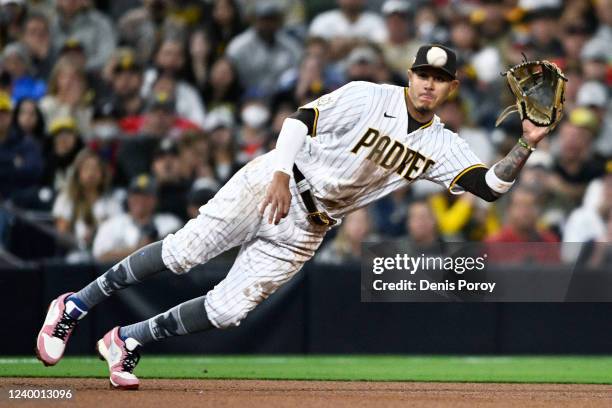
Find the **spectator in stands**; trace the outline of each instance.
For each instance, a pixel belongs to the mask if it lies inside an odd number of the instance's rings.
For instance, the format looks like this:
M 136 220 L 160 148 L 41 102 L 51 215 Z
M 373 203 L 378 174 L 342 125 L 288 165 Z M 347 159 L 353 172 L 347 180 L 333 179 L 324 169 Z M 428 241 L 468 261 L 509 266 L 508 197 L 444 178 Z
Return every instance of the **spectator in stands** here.
M 591 155 L 591 151 L 594 135 L 594 130 L 597 126 L 597 120 L 588 110 L 576 110 L 569 114 L 567 119 L 561 123 L 558 136 L 559 151 L 554 159 L 553 170 L 546 182 L 546 186 L 564 202 L 566 210 L 579 205 L 587 184 L 604 173 L 604 162 L 600 159 Z
M 450 29 L 449 38 L 450 44 L 456 51 L 460 60 L 468 62 L 481 47 L 481 39 L 478 30 L 478 25 L 474 23 L 470 20 L 470 16 L 465 13 L 458 12 L 450 22 Z
M 132 179 L 140 174 L 149 173 L 153 155 L 161 140 L 168 137 L 176 137 L 179 130 L 175 125 L 177 121 L 175 110 L 175 101 L 167 94 L 156 94 L 148 103 L 147 110 L 144 115 L 132 118 L 127 118 L 122 121 L 122 129 L 131 136 L 122 142 L 117 155 L 117 161 L 118 183 L 125 185 Z
M 6 42 L 10 42 L 17 41 L 21 35 L 26 19 L 28 12 L 27 2 L 23 0 L 5 0 L 0 3 L 0 12 L 3 17 L 1 23 L 2 27 L 3 37 L 6 36 L 7 41 L 1 45 L 6 45 Z
M 162 139 L 153 156 L 151 170 L 157 184 L 158 194 L 158 209 L 160 212 L 173 214 L 183 220 L 187 220 L 186 209 L 186 201 L 192 180 L 189 178 L 183 178 L 181 172 L 181 165 L 178 146 L 175 142 L 170 139 Z
M 176 231 L 182 226 L 182 221 L 173 215 L 161 213 L 156 211 L 158 193 L 155 180 L 149 175 L 143 174 L 131 181 L 128 191 L 127 204 L 128 213 L 118 213 L 100 224 L 93 243 L 93 255 L 99 262 L 114 262 L 121 259 L 140 248 L 148 244 L 162 239 L 167 235 Z
M 46 84 L 44 80 L 32 76 L 31 71 L 31 63 L 27 50 L 19 43 L 15 42 L 7 45 L 2 52 L 2 64 L 5 70 L 10 74 L 12 79 L 11 88 L 11 95 L 14 102 L 17 102 L 24 98 L 29 98 L 37 100 L 41 98 L 46 92 Z
M 187 131 L 181 138 L 178 144 L 180 172 L 181 178 L 185 180 L 193 180 L 200 177 L 209 177 L 214 178 L 214 173 L 212 169 L 211 158 L 211 148 L 208 134 L 201 131 Z
M 314 258 L 319 262 L 333 264 L 343 264 L 349 262 L 358 262 L 362 257 L 361 246 L 364 241 L 371 241 L 376 238 L 372 231 L 371 219 L 366 208 L 361 208 L 347 215 L 342 224 L 335 238 L 321 249 Z
M 591 33 L 586 21 L 575 21 L 563 27 L 563 33 L 560 37 L 564 54 L 564 65 L 567 67 L 571 67 L 575 68 L 581 66 L 581 51 L 588 40 Z
M 69 117 L 57 118 L 50 123 L 49 130 L 49 137 L 46 148 L 47 155 L 42 180 L 43 185 L 51 187 L 56 192 L 62 191 L 67 185 L 71 171 L 73 171 L 73 164 L 77 155 L 82 149 L 84 145 L 79 135 L 75 120 Z
M 445 192 L 430 195 L 429 201 L 441 233 L 445 239 L 454 241 L 473 240 L 479 241 L 483 239 L 487 236 L 496 232 L 500 229 L 499 222 L 493 207 L 486 203 L 481 202 L 468 194 L 456 195 Z
M 514 187 L 510 196 L 510 201 L 507 209 L 505 222 L 501 231 L 487 238 L 487 242 L 559 242 L 558 238 L 544 227 L 539 225 L 539 217 L 541 209 L 540 194 L 536 188 L 519 185 Z
M 242 125 L 238 131 L 238 137 L 239 149 L 237 153 L 236 160 L 241 164 L 245 164 L 256 157 L 266 152 L 266 143 L 269 136 L 267 126 L 270 119 L 270 112 L 266 103 L 262 100 L 255 99 L 246 102 L 243 106 L 241 113 L 241 119 Z
M 608 272 L 612 264 L 612 211 L 608 211 L 604 216 L 603 220 L 604 224 L 604 230 L 593 239 L 589 240 L 585 245 L 578 261 L 580 264 L 584 263 L 592 268 L 600 268 Z
M 599 21 L 599 26 L 593 38 L 593 41 L 603 44 L 609 45 L 612 41 L 612 2 L 609 0 L 601 0 L 593 3 L 595 13 Z M 612 50 L 607 46 L 607 53 L 608 59 L 612 59 Z
M 160 94 L 164 93 L 169 95 L 173 95 L 176 102 L 176 113 L 179 117 L 183 118 L 199 128 L 203 128 L 204 124 L 205 114 L 204 107 L 198 93 L 196 92 L 187 91 L 183 86 L 187 84 L 182 81 L 177 81 L 174 76 L 166 75 L 161 75 L 156 78 L 151 90 L 153 94 Z
M 418 200 L 412 202 L 408 207 L 406 222 L 407 235 L 406 240 L 412 252 L 416 254 L 423 254 L 442 253 L 444 249 L 444 241 L 441 237 L 434 213 L 429 203 L 425 200 Z
M 88 85 L 85 72 L 81 69 L 77 68 L 70 58 L 65 57 L 58 60 L 53 69 L 48 85 L 48 94 L 42 98 L 39 105 L 45 117 L 46 123 L 51 123 L 55 118 L 62 117 L 71 117 L 75 118 L 80 134 L 88 134 L 93 110 L 89 99 L 92 96 L 88 94 Z
M 141 7 L 133 8 L 127 11 L 120 19 L 118 23 L 118 34 L 120 42 L 132 48 L 136 51 L 137 60 L 142 63 L 151 59 L 155 45 L 158 44 L 162 37 L 162 32 L 167 31 L 166 17 L 168 13 L 169 3 L 164 0 L 144 0 Z
M 354 81 L 363 81 L 376 82 L 376 72 L 379 60 L 375 51 L 369 46 L 361 46 L 353 49 L 350 53 L 346 60 L 346 74 L 347 82 Z
M 411 37 L 412 21 L 414 14 L 413 6 L 406 0 L 386 0 L 382 7 L 382 14 L 384 15 L 388 36 L 381 45 L 384 55 L 386 63 L 397 73 L 404 74 L 406 67 L 410 66 L 420 44 Z
M 212 199 L 218 190 L 218 185 L 209 179 L 200 179 L 195 182 L 187 197 L 187 213 L 189 218 L 195 218 L 199 214 L 199 210 L 201 206 L 205 205 L 208 201 Z
M 233 122 L 230 116 L 221 112 L 216 112 L 208 117 L 206 130 L 210 133 L 211 151 L 211 161 L 216 181 L 223 185 L 241 167 L 236 161 L 237 149 L 233 134 Z
M 608 60 L 610 57 L 609 43 L 604 43 L 591 38 L 584 46 L 581 51 L 581 59 L 583 75 L 585 80 L 591 80 L 603 82 L 606 82 L 608 74 Z
M 40 110 L 37 105 L 35 100 L 31 99 L 22 99 L 16 104 L 10 126 L 14 129 L 14 131 L 22 137 L 28 137 L 35 141 L 42 147 L 46 142 L 46 130 L 44 118 Z
M 383 51 L 378 45 L 374 45 L 372 48 L 376 55 L 376 67 L 374 77 L 375 78 L 374 82 L 381 84 L 390 84 L 400 86 L 406 86 L 408 85 L 406 73 L 399 73 L 391 69 L 387 63 L 384 57 Z
M 67 184 L 57 197 L 52 210 L 56 228 L 59 233 L 69 235 L 74 238 L 77 252 L 86 251 L 91 247 L 97 227 L 105 220 L 114 215 L 122 212 L 121 203 L 109 193 L 110 180 L 111 176 L 107 166 L 96 154 L 84 148 L 77 156 L 74 163 L 74 170 L 70 174 Z
M 210 45 L 210 63 L 213 63 L 224 56 L 227 48 L 232 39 L 234 38 L 245 30 L 245 26 L 242 21 L 240 11 L 236 0 L 215 0 L 212 12 L 212 19 L 205 25 L 207 35 Z
M 43 159 L 40 146 L 31 136 L 20 133 L 15 127 L 11 128 L 12 112 L 12 103 L 8 94 L 4 93 L 0 93 L 0 199 L 6 199 L 19 190 L 23 190 L 36 184 L 39 180 L 42 171 Z
M 53 58 L 51 46 L 51 42 L 49 22 L 47 18 L 44 14 L 34 12 L 29 14 L 26 20 L 23 32 L 20 39 L 21 43 L 25 48 L 29 55 L 32 68 L 32 73 L 36 78 L 47 79 L 50 74 L 53 64 Z
M 175 95 L 176 101 L 176 109 L 179 114 L 199 126 L 203 128 L 205 113 L 205 107 L 196 89 L 185 80 L 186 76 L 186 63 L 187 57 L 185 47 L 182 41 L 177 38 L 166 38 L 160 45 L 154 55 L 154 66 L 145 71 L 141 92 L 144 98 L 148 98 L 156 92 L 164 92 Z M 165 89 L 160 89 L 161 85 Z
M 372 207 L 372 216 L 375 228 L 387 237 L 396 237 L 406 235 L 406 223 L 405 223 L 408 206 L 414 190 L 405 188 L 396 190 L 374 203 Z
M 143 112 L 145 105 L 144 99 L 140 94 L 143 78 L 143 73 L 142 68 L 135 58 L 134 52 L 129 49 L 123 49 L 117 53 L 109 69 L 109 75 L 110 89 L 112 103 L 116 104 L 119 115 L 122 117 L 137 116 Z
M 212 51 L 208 36 L 204 29 L 198 29 L 190 34 L 188 45 L 189 47 L 189 59 L 188 74 L 186 78 L 190 84 L 194 85 L 198 89 L 202 89 L 208 80 L 212 63 L 211 58 Z
M 157 137 L 170 137 L 177 140 L 185 130 L 196 130 L 200 127 L 188 120 L 177 115 L 176 108 L 176 102 L 173 95 L 165 92 L 159 93 L 155 93 L 146 101 L 143 113 L 133 116 L 124 117 L 120 122 L 120 126 L 123 132 L 127 135 L 145 135 Z
M 550 263 L 555 264 L 560 261 L 560 245 L 550 245 L 559 242 L 558 237 L 546 228 L 540 225 L 541 203 L 541 196 L 537 187 L 518 185 L 513 187 L 506 213 L 506 219 L 502 230 L 486 239 L 486 252 L 488 256 L 488 261 L 506 265 L 516 263 Z
M 576 105 L 580 108 L 586 108 L 595 114 L 597 118 L 597 126 L 594 130 L 595 138 L 595 148 L 596 152 L 604 156 L 612 156 L 612 110 L 609 109 L 609 88 L 602 83 L 597 81 L 587 81 L 582 83 L 576 94 Z M 586 113 L 585 117 L 590 116 Z
M 177 8 L 171 7 L 177 4 L 164 0 L 142 0 L 142 7 L 133 8 L 129 10 L 119 19 L 118 28 L 120 43 L 124 44 L 136 50 L 137 60 L 141 63 L 151 60 L 156 46 L 162 41 L 165 36 L 175 37 L 185 35 L 185 26 L 173 16 L 172 8 L 180 12 Z
M 342 86 L 346 81 L 343 72 L 334 64 L 329 64 L 329 47 L 328 43 L 325 39 L 318 37 L 313 37 L 307 40 L 304 56 L 299 66 L 288 70 L 283 74 L 279 80 L 277 93 L 274 98 L 275 103 L 285 102 L 291 103 L 293 107 L 303 105 L 317 98 Z
M 582 206 L 575 209 L 569 216 L 566 223 L 563 235 L 563 241 L 569 243 L 581 243 L 596 240 L 606 234 L 606 215 L 612 213 L 612 164 L 608 172 L 603 178 L 593 181 L 598 183 L 596 197 L 592 202 L 585 200 Z M 563 247 L 563 257 L 564 261 L 569 262 L 574 261 L 578 253 L 579 247 L 575 244 L 570 244 Z
M 415 12 L 414 21 L 414 29 L 417 40 L 421 43 L 445 43 L 448 37 L 448 33 L 443 20 L 436 8 L 436 5 L 431 3 L 421 3 Z M 498 31 L 502 31 L 499 27 Z
M 559 20 L 561 9 L 561 2 L 554 1 L 549 3 L 536 4 L 538 2 L 530 2 L 535 5 L 526 10 L 526 15 L 525 20 L 529 27 L 530 38 L 531 44 L 535 52 L 535 57 L 549 60 L 561 57 L 563 56 L 563 48 L 558 38 L 558 34 L 560 29 Z
M 353 48 L 357 45 L 366 42 L 373 42 L 382 43 L 387 37 L 387 31 L 383 20 L 378 14 L 365 10 L 365 0 L 338 0 L 337 3 L 340 8 L 321 13 L 314 18 L 309 29 L 309 35 L 325 38 L 330 41 L 333 58 L 342 58 Z
M 268 96 L 276 89 L 276 85 L 281 74 L 288 69 L 297 66 L 301 56 L 301 45 L 296 41 L 281 31 L 283 10 L 278 3 L 272 0 L 263 0 L 257 2 L 255 6 L 255 21 L 253 27 L 234 38 L 227 48 L 226 55 L 230 60 L 237 71 L 242 85 L 253 94 Z
M 209 77 L 201 92 L 202 99 L 206 101 L 209 111 L 220 108 L 227 109 L 236 116 L 238 109 L 238 105 L 240 101 L 243 91 L 235 69 L 229 59 L 225 58 L 220 58 L 212 65 Z
M 109 18 L 93 7 L 89 1 L 77 0 L 56 0 L 56 15 L 52 23 L 52 38 L 55 49 L 59 50 L 69 38 L 78 39 L 84 46 L 87 57 L 87 69 L 101 70 L 106 62 L 112 55 L 116 45 L 116 34 Z

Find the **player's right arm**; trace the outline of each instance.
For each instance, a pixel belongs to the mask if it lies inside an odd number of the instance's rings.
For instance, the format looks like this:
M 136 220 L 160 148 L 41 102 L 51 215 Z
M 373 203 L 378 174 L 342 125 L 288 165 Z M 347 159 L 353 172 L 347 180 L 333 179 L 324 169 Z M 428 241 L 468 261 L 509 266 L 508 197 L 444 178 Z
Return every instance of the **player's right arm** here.
M 275 168 L 273 177 L 259 210 L 262 217 L 268 205 L 271 207 L 268 216 L 268 222 L 278 224 L 288 213 L 291 201 L 291 195 L 289 189 L 289 181 L 293 174 L 293 166 L 298 153 L 302 147 L 308 135 L 316 136 L 318 128 L 325 132 L 334 130 L 336 134 L 341 134 L 353 127 L 358 120 L 368 98 L 364 98 L 373 84 L 358 82 L 351 82 L 331 93 L 301 107 L 284 122 L 276 144 Z

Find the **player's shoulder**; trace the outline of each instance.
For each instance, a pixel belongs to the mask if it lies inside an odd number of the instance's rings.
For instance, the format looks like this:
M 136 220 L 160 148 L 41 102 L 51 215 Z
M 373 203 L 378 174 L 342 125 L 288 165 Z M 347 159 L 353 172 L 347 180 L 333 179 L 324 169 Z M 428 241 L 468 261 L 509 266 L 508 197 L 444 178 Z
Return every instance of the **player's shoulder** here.
M 345 85 L 341 88 L 344 92 L 359 93 L 366 93 L 372 95 L 385 95 L 390 93 L 399 92 L 404 92 L 402 87 L 394 85 L 386 84 L 379 84 L 371 82 L 365 81 L 351 81 Z

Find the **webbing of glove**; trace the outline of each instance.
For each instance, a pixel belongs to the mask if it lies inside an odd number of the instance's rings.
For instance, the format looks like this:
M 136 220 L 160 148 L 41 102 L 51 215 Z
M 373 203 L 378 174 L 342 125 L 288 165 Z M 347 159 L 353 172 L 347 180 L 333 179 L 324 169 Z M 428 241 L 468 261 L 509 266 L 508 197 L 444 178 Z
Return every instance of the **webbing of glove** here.
M 538 126 L 554 128 L 563 115 L 563 109 L 565 85 L 567 79 L 556 65 L 548 61 L 527 61 L 513 67 L 503 74 L 507 79 L 509 87 L 516 99 L 516 103 L 504 109 L 496 122 L 497 127 L 510 113 L 519 112 L 521 119 L 528 119 Z

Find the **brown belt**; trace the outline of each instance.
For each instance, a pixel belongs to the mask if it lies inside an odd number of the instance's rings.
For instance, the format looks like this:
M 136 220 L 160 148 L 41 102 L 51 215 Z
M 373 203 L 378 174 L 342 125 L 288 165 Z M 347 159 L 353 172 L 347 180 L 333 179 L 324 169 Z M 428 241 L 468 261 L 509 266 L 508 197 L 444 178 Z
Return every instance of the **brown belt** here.
M 295 181 L 298 186 L 298 190 L 304 204 L 308 212 L 307 217 L 308 221 L 314 225 L 331 227 L 338 222 L 332 218 L 326 213 L 317 209 L 311 190 L 307 186 L 304 176 L 294 163 L 293 170 Z

